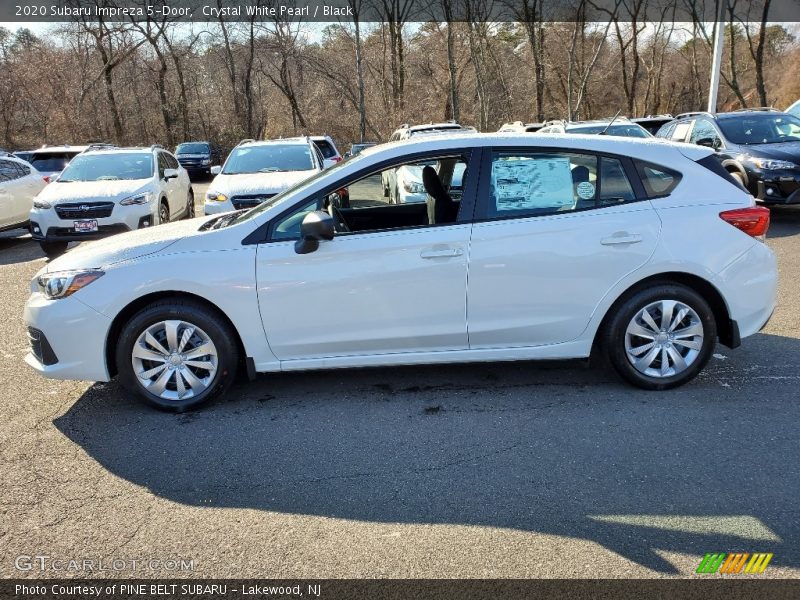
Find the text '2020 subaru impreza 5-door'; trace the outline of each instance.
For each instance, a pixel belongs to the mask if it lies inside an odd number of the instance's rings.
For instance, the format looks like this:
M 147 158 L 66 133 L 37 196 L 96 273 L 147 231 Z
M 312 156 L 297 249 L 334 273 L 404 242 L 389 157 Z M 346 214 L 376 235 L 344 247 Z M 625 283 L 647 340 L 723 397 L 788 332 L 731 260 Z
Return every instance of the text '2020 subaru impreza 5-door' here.
M 599 347 L 622 378 L 645 389 L 668 389 L 690 381 L 706 365 L 717 341 L 732 348 L 764 326 L 775 306 L 777 275 L 775 256 L 763 242 L 770 214 L 728 176 L 707 148 L 667 142 L 590 136 L 472 135 L 425 138 L 375 147 L 306 180 L 254 208 L 125 234 L 79 247 L 47 265 L 35 277 L 24 315 L 33 345 L 26 362 L 46 377 L 106 381 L 114 377 L 154 406 L 175 410 L 189 409 L 226 391 L 238 369 L 253 373 L 344 367 L 483 361 L 584 358 Z M 427 201 L 392 205 L 382 192 L 381 172 L 419 164 Z M 459 193 L 450 193 L 456 173 Z M 341 200 L 343 188 L 350 198 L 346 206 Z

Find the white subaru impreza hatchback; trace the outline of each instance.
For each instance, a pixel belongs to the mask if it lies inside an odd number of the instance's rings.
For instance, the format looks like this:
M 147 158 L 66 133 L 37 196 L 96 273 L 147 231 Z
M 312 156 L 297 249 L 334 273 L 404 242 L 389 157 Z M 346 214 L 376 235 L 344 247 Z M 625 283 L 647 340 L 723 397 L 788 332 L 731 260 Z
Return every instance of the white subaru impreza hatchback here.
M 706 364 L 717 341 L 732 348 L 764 326 L 775 306 L 777 271 L 773 252 L 763 243 L 770 214 L 725 173 L 709 148 L 660 141 L 588 136 L 470 135 L 421 139 L 372 148 L 302 182 L 252 209 L 133 232 L 82 246 L 51 262 L 34 278 L 24 317 L 33 346 L 26 362 L 46 377 L 103 381 L 115 377 L 155 407 L 183 411 L 224 393 L 240 368 L 248 373 L 363 366 L 511 360 L 585 358 L 598 347 L 624 379 L 646 389 L 668 389 L 690 381 Z M 421 163 L 426 203 L 389 204 L 381 185 L 381 171 Z M 460 174 L 457 200 L 449 193 L 454 172 Z

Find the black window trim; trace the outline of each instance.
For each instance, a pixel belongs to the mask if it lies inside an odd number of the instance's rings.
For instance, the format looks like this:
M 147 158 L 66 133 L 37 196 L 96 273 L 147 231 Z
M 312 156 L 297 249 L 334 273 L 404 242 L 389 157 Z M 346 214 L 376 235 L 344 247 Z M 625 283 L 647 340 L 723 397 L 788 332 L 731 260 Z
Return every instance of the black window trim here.
M 521 219 L 542 218 L 549 218 L 555 216 L 564 216 L 632 204 L 649 200 L 638 173 L 631 158 L 627 156 L 607 152 L 563 147 L 517 146 L 491 146 L 485 147 L 481 167 L 481 179 L 477 202 L 475 208 L 474 223 Z M 596 197 L 599 198 L 602 193 L 602 183 L 600 163 L 600 158 L 606 158 L 619 160 L 630 183 L 635 197 L 633 200 L 611 205 L 590 207 L 568 211 L 555 211 L 537 214 L 514 214 L 489 216 L 489 205 L 491 201 L 490 189 L 492 161 L 495 153 L 516 153 L 528 154 L 541 153 L 559 154 L 576 154 L 597 157 L 597 186 Z
M 467 180 L 468 186 L 463 189 L 457 220 L 452 223 L 416 225 L 387 229 L 353 232 L 355 234 L 370 234 L 438 227 L 446 227 L 473 222 L 475 214 L 476 196 L 481 176 L 482 155 L 485 147 L 458 147 L 440 150 L 417 152 L 379 162 L 354 173 L 347 178 L 328 185 L 313 194 L 316 198 L 323 197 L 368 176 L 377 174 L 388 168 L 427 159 L 452 157 L 458 155 L 467 157 L 467 172 L 472 174 Z M 284 239 L 276 240 L 271 239 L 273 228 L 282 219 L 311 200 L 312 196 L 306 195 L 255 229 L 242 240 L 243 245 L 290 242 L 295 240 Z

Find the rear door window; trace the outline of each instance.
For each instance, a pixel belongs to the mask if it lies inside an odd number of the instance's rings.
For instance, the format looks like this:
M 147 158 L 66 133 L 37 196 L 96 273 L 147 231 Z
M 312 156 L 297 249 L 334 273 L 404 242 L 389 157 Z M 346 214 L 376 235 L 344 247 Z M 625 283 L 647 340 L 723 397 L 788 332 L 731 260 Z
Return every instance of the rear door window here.
M 15 162 L 6 160 L 0 160 L 0 182 L 6 182 L 11 181 L 17 179 L 21 176 L 20 172 L 17 168 L 17 164 Z

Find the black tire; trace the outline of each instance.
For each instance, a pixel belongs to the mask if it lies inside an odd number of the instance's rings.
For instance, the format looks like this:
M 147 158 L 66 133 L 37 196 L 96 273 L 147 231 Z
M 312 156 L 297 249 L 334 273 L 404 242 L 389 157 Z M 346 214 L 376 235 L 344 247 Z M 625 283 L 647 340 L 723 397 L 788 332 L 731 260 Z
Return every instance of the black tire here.
M 234 382 L 239 364 L 239 351 L 236 341 L 236 333 L 221 315 L 211 308 L 197 301 L 176 298 L 158 301 L 136 313 L 121 329 L 116 348 L 116 366 L 120 382 L 124 387 L 155 408 L 173 412 L 183 412 L 197 407 L 223 395 Z M 148 391 L 140 382 L 134 370 L 132 355 L 134 345 L 139 337 L 145 330 L 164 320 L 180 320 L 199 328 L 205 332 L 216 347 L 217 353 L 217 362 L 216 373 L 202 392 L 185 399 L 165 399 Z
M 43 241 L 39 243 L 42 250 L 48 258 L 52 259 L 57 257 L 65 253 L 68 246 L 68 242 L 56 241 L 48 242 Z
M 681 284 L 657 284 L 652 287 L 640 289 L 624 300 L 606 320 L 600 339 L 600 348 L 618 374 L 628 382 L 638 387 L 649 390 L 664 390 L 674 388 L 684 384 L 693 379 L 704 368 L 711 356 L 716 343 L 717 329 L 715 318 L 707 301 L 694 290 Z M 674 300 L 686 305 L 694 311 L 703 327 L 703 338 L 701 346 L 694 360 L 682 371 L 671 376 L 657 377 L 650 376 L 636 369 L 629 359 L 625 344 L 626 332 L 629 324 L 642 309 L 661 300 Z
M 159 224 L 169 223 L 170 219 L 170 213 L 168 204 L 166 200 L 162 199 L 159 206 Z
M 195 213 L 194 198 L 193 190 L 190 188 L 187 199 L 187 204 L 186 219 L 191 219 L 195 217 Z

